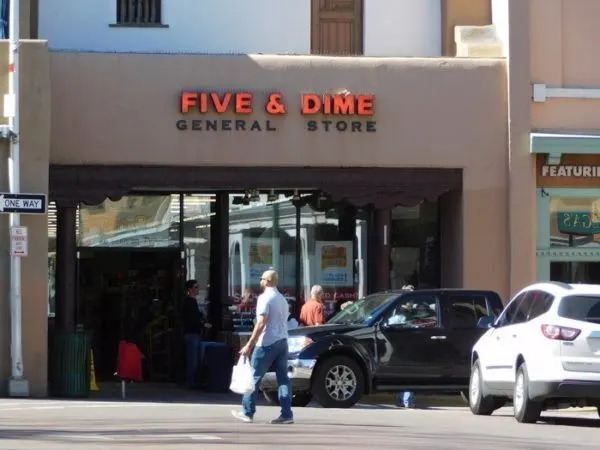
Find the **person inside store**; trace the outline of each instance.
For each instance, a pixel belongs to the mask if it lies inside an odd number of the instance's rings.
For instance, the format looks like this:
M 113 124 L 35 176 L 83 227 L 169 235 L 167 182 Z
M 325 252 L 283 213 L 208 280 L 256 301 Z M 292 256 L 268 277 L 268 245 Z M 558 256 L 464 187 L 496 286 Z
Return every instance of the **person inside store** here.
M 322 300 L 323 296 L 323 288 L 319 285 L 314 285 L 311 289 L 311 298 L 302 306 L 300 314 L 300 324 L 303 326 L 316 326 L 324 324 L 324 317 Z
M 238 313 L 242 314 L 243 313 L 251 313 L 254 307 L 253 302 L 253 298 L 254 296 L 252 291 L 250 288 L 246 288 L 243 293 L 241 300 L 238 306 Z
M 200 310 L 197 299 L 199 292 L 199 285 L 197 281 L 193 279 L 186 282 L 186 296 L 183 302 L 182 318 L 183 322 L 183 329 L 186 351 L 186 388 L 194 388 L 196 385 L 198 367 L 201 367 L 203 361 L 200 360 L 200 354 L 202 339 L 205 330 L 211 327 L 203 313 Z

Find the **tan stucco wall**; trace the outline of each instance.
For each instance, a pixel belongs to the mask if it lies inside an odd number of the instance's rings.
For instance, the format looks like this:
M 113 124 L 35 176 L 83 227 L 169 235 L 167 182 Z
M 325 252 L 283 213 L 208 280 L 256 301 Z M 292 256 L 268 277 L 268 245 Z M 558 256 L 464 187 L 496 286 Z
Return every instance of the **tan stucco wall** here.
M 45 41 L 23 41 L 20 48 L 21 62 L 20 84 L 21 90 L 20 133 L 21 153 L 21 192 L 48 193 L 48 172 L 50 129 L 50 59 Z M 45 396 L 47 392 L 47 311 L 48 298 L 47 285 L 47 263 L 48 241 L 46 216 L 23 215 L 20 222 L 29 228 L 29 256 L 22 259 L 22 288 L 24 373 L 30 383 L 31 396 Z M 0 391 L 5 392 L 7 379 L 10 375 L 10 320 L 9 297 L 9 246 L 8 215 L 0 214 Z M 0 90 L 6 93 L 7 85 L 8 46 L 6 41 L 0 41 L 0 54 L 2 58 L 0 65 Z M 7 168 L 8 145 L 4 142 L 0 146 L 0 187 L 2 191 L 8 191 Z
M 441 0 L 442 8 L 442 47 L 443 55 L 448 56 L 454 56 L 456 53 L 456 48 L 454 30 L 454 26 L 467 26 L 465 25 L 477 26 L 488 25 L 492 23 L 491 10 L 491 0 Z
M 600 29 L 596 21 L 600 14 L 600 3 L 596 0 L 530 0 L 530 45 L 531 61 L 530 66 L 532 83 L 543 83 L 551 87 L 600 88 L 600 61 L 597 56 L 597 43 L 600 39 Z M 586 131 L 600 128 L 600 101 L 585 99 L 550 99 L 544 103 L 534 103 L 531 110 L 533 129 L 573 130 Z
M 464 192 L 453 219 L 463 223 L 455 243 L 457 252 L 447 257 L 446 266 L 465 261 L 463 270 L 455 271 L 457 278 L 447 280 L 449 285 L 497 289 L 504 294 L 508 291 L 507 256 L 507 129 L 505 63 L 499 60 L 336 58 L 273 56 L 122 55 L 114 54 L 53 53 L 51 67 L 53 92 L 51 162 L 56 164 L 238 165 L 321 166 L 434 167 L 464 168 Z M 183 89 L 244 90 L 256 93 L 282 92 L 288 100 L 289 111 L 286 117 L 272 119 L 280 131 L 267 133 L 177 131 L 174 124 L 181 117 L 178 111 L 178 95 Z M 299 95 L 304 92 L 322 93 L 341 88 L 357 93 L 375 93 L 377 133 L 307 132 L 299 112 Z M 258 107 L 253 116 L 264 121 L 267 117 Z
M 536 231 L 536 201 L 534 160 L 529 153 L 531 92 L 529 65 L 531 54 L 530 47 L 522 44 L 529 42 L 530 24 L 529 6 L 527 1 L 509 0 L 508 9 L 509 19 L 508 68 L 508 114 L 510 118 L 509 127 L 509 221 L 510 251 L 509 266 L 511 295 L 515 294 L 525 286 L 536 281 L 536 258 L 535 253 Z

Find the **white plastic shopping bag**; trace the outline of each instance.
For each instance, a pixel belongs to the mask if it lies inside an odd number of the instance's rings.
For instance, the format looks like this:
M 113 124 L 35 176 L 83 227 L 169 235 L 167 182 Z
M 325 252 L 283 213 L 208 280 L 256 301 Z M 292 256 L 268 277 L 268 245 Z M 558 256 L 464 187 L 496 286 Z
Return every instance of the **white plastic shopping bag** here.
M 255 391 L 254 372 L 247 357 L 241 356 L 238 361 L 238 362 L 233 368 L 232 377 L 231 379 L 230 390 L 238 394 L 249 394 Z

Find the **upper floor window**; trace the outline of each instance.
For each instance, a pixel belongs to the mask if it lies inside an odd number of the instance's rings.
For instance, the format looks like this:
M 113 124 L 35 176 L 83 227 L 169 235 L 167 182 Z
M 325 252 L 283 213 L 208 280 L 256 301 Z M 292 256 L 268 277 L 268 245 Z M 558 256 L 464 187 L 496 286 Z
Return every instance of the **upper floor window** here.
M 136 26 L 150 26 L 161 25 L 161 0 L 117 0 L 117 16 L 116 21 L 117 25 Z

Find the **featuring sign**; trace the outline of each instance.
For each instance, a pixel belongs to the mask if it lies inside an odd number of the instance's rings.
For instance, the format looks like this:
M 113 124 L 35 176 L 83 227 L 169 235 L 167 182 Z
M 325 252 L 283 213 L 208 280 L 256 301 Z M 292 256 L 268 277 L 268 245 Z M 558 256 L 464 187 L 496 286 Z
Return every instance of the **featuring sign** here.
M 180 94 L 180 113 L 184 115 L 197 114 L 201 115 L 212 114 L 221 115 L 226 114 L 235 115 L 236 119 L 209 117 L 205 119 L 181 119 L 176 122 L 177 129 L 181 131 L 191 130 L 198 131 L 264 131 L 273 132 L 277 131 L 276 120 L 248 120 L 244 118 L 256 112 L 256 100 L 254 94 L 249 92 L 225 92 L 185 91 Z M 302 116 L 311 117 L 305 124 L 306 131 L 376 132 L 376 122 L 370 119 L 375 115 L 375 97 L 371 94 L 354 94 L 346 92 L 335 94 L 325 94 L 305 93 L 300 96 L 298 107 Z M 261 110 L 269 117 L 277 117 L 287 115 L 288 106 L 282 93 L 269 93 L 261 103 Z
M 546 164 L 546 155 L 539 154 L 537 157 L 537 185 L 540 187 L 556 188 L 569 187 L 586 187 L 593 188 L 600 187 L 600 155 L 563 155 L 561 159 L 561 164 L 555 165 Z
M 27 227 L 23 226 L 10 227 L 11 247 L 10 254 L 11 256 L 26 257 L 28 254 L 28 232 Z
M 47 206 L 47 198 L 45 194 L 20 194 L 0 193 L 0 213 L 40 214 L 45 214 Z

